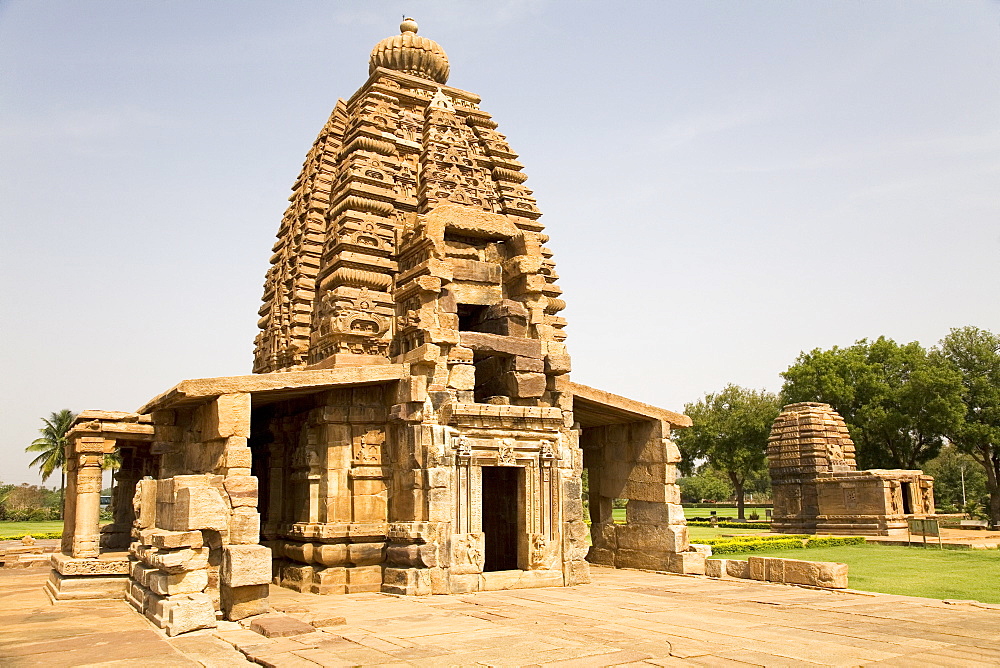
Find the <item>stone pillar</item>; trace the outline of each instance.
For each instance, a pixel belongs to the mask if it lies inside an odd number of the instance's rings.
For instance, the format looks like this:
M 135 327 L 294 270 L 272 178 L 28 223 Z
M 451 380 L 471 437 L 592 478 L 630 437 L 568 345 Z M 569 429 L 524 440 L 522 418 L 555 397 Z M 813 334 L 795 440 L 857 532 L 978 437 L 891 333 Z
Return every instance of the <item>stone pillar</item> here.
M 73 540 L 75 533 L 77 476 L 78 470 L 76 457 L 73 442 L 69 442 L 65 447 L 65 468 L 66 482 L 64 490 L 63 523 L 63 532 L 60 551 L 64 554 L 72 554 Z
M 105 439 L 101 437 L 81 437 L 76 440 L 77 469 L 76 476 L 75 524 L 73 533 L 72 554 L 73 558 L 95 558 L 99 556 L 100 533 L 99 529 L 100 495 L 102 484 L 102 471 L 101 466 Z

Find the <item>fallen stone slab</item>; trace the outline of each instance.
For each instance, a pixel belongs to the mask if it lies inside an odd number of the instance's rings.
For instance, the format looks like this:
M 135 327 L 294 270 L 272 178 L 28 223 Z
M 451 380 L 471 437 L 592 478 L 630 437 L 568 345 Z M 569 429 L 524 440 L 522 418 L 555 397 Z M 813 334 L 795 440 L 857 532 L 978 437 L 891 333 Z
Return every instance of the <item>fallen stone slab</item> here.
M 259 616 L 251 622 L 250 629 L 268 638 L 273 638 L 293 636 L 316 631 L 314 626 L 287 615 L 272 615 Z

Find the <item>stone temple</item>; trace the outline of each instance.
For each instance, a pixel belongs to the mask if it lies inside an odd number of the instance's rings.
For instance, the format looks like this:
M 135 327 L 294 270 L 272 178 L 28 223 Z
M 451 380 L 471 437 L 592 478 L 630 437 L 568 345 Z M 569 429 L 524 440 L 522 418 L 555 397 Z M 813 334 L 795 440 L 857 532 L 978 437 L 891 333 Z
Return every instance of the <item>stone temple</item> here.
M 917 470 L 856 470 L 854 445 L 844 420 L 829 404 L 809 402 L 786 405 L 773 424 L 768 443 L 768 458 L 774 503 L 772 531 L 784 533 L 825 533 L 871 535 L 906 535 L 908 519 L 934 515 L 933 478 Z
M 269 583 L 318 594 L 377 592 L 417 595 L 587 583 L 589 563 L 703 574 L 704 556 L 690 549 L 674 475 L 679 453 L 669 439 L 671 429 L 690 425 L 688 417 L 571 382 L 559 279 L 523 166 L 476 95 L 447 85 L 450 65 L 440 45 L 417 34 L 417 24 L 407 18 L 399 34 L 379 42 L 371 53 L 368 79 L 350 99 L 338 101 L 307 155 L 278 232 L 264 289 L 251 375 L 183 381 L 132 413 L 85 411 L 73 427 L 68 448 L 69 501 L 62 555 L 55 556 L 49 590 L 54 599 L 121 596 L 171 634 L 214 625 L 217 618 L 238 619 L 265 611 Z M 115 450 L 121 453 L 112 523 L 98 531 L 99 458 Z M 629 499 L 626 524 L 614 524 L 611 509 L 614 498 Z M 589 526 L 584 518 L 583 470 L 589 471 Z

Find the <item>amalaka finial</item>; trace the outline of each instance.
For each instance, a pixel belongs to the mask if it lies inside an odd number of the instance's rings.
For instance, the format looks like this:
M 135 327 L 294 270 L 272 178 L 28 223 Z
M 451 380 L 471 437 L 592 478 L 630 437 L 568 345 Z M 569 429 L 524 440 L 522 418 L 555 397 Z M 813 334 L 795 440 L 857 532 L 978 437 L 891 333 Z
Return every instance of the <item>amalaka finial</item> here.
M 410 17 L 405 17 L 400 25 L 400 29 L 401 33 L 405 33 L 409 32 L 415 34 L 418 32 L 418 25 L 414 19 Z

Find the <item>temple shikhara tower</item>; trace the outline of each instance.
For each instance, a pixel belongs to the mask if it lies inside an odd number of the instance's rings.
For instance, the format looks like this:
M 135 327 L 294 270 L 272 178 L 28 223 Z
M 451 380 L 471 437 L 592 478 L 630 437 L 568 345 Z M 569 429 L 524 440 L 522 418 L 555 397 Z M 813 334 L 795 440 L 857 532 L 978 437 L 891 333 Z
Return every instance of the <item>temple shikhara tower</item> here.
M 917 470 L 857 470 L 854 445 L 845 421 L 828 403 L 802 402 L 785 406 L 772 425 L 767 451 L 774 503 L 772 531 L 784 533 L 817 533 L 875 535 L 907 535 L 907 519 L 934 516 L 933 478 Z
M 252 375 L 184 381 L 132 413 L 84 412 L 73 430 L 69 454 L 86 467 L 114 449 L 123 453 L 113 524 L 98 533 L 88 484 L 81 475 L 67 541 L 49 587 L 55 599 L 118 593 L 171 634 L 212 625 L 217 616 L 235 620 L 266 610 L 269 583 L 320 594 L 379 592 L 413 595 L 587 583 L 590 564 L 704 573 L 704 555 L 690 549 L 674 476 L 679 453 L 669 439 L 671 429 L 691 424 L 687 417 L 571 382 L 562 295 L 552 254 L 523 165 L 475 94 L 447 85 L 450 63 L 440 45 L 417 34 L 417 24 L 406 18 L 398 35 L 380 41 L 371 53 L 368 79 L 350 99 L 338 101 L 308 153 L 277 235 L 266 277 Z M 610 508 L 615 498 L 628 499 L 626 524 L 614 524 Z M 589 471 L 587 527 L 582 473 Z

